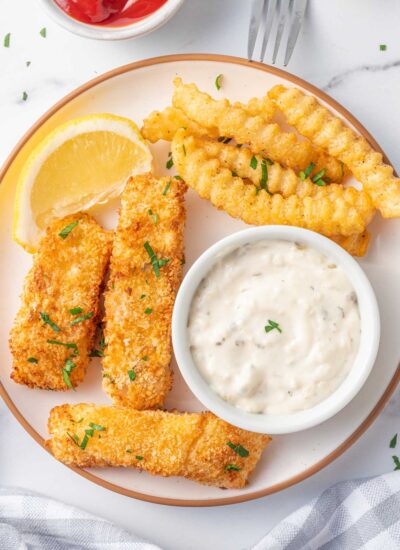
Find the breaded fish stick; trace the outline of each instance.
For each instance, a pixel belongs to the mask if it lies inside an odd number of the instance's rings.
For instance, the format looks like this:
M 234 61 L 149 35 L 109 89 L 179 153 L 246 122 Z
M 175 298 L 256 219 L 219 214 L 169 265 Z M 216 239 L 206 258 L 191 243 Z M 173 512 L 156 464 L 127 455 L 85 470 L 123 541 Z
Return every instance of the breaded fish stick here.
M 244 487 L 250 474 L 255 467 L 264 449 L 270 441 L 270 436 L 246 431 L 232 426 L 208 412 L 202 413 L 184 413 L 160 411 L 136 411 L 131 409 L 85 404 L 71 405 L 67 404 L 53 408 L 50 414 L 48 425 L 49 433 L 53 436 L 45 444 L 57 459 L 66 464 L 81 467 L 98 467 L 113 466 L 137 468 L 154 475 L 169 476 L 181 476 L 204 484 L 227 488 L 239 488 Z
M 171 317 L 176 294 L 182 277 L 183 252 L 183 235 L 185 218 L 184 197 L 186 185 L 176 178 L 165 178 L 157 179 L 150 175 L 131 177 L 122 195 L 122 205 L 111 257 L 109 282 L 105 300 L 105 339 L 106 345 L 103 362 L 103 387 L 116 404 L 139 409 L 155 408 L 162 405 L 172 383 L 170 365 L 172 349 L 171 344 Z
M 184 84 L 180 78 L 175 78 L 174 83 L 173 106 L 184 111 L 190 119 L 207 128 L 217 128 L 220 135 L 235 139 L 238 144 L 248 144 L 253 152 L 264 154 L 273 160 L 298 172 L 306 169 L 313 161 L 315 173 L 324 170 L 326 175 L 333 181 L 339 182 L 344 174 L 341 163 L 332 157 L 314 148 L 309 141 L 300 141 L 294 132 L 283 132 L 278 124 L 266 121 L 265 117 L 254 115 L 238 104 L 231 105 L 227 99 L 216 100 L 204 92 L 200 92 L 194 84 Z
M 13 357 L 12 379 L 16 382 L 31 387 L 55 390 L 66 390 L 76 386 L 83 380 L 89 361 L 88 355 L 92 350 L 99 307 L 99 298 L 100 290 L 111 252 L 111 234 L 102 229 L 89 214 L 78 213 L 56 221 L 49 226 L 33 259 L 33 265 L 26 279 L 22 299 L 22 305 L 17 315 L 10 336 L 10 346 Z
M 333 184 L 318 188 L 313 196 L 302 196 L 292 195 L 285 197 L 279 193 L 271 194 L 268 190 L 268 181 L 265 174 L 263 180 L 260 179 L 258 187 L 247 183 L 230 169 L 226 167 L 226 163 L 217 156 L 210 155 L 210 151 L 199 138 L 187 135 L 186 130 L 180 129 L 176 134 L 172 143 L 173 161 L 179 174 L 189 186 L 198 192 L 201 197 L 210 200 L 216 207 L 224 210 L 233 217 L 239 218 L 247 223 L 255 225 L 281 224 L 298 226 L 317 231 L 327 236 L 341 235 L 348 236 L 363 232 L 367 223 L 371 220 L 374 210 L 369 195 L 352 188 L 344 188 L 340 185 Z
M 297 88 L 287 88 L 279 84 L 270 90 L 269 95 L 286 117 L 289 123 L 295 127 L 300 133 L 310 139 L 315 145 L 324 149 L 331 155 L 343 162 L 363 185 L 365 190 L 371 195 L 375 206 L 379 209 L 384 217 L 400 217 L 400 179 L 394 176 L 392 167 L 384 163 L 381 153 L 374 150 L 363 136 L 358 135 L 350 128 L 345 125 L 342 120 L 331 113 L 312 96 L 307 95 Z

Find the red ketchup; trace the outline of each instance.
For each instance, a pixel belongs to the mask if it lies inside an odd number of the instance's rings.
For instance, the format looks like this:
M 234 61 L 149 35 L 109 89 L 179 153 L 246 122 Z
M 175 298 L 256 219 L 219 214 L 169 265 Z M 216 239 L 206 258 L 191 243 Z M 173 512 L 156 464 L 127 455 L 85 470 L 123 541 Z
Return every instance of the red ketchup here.
M 57 5 L 67 14 L 71 17 L 83 23 L 101 26 L 116 27 L 125 26 L 144 18 L 158 10 L 162 6 L 169 0 L 67 0 L 54 0 Z

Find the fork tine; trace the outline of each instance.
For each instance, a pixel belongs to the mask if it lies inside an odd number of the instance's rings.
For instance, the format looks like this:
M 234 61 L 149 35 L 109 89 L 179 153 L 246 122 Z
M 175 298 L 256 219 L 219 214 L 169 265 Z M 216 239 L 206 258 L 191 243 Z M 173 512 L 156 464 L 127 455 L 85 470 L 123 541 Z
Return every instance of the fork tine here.
M 290 60 L 296 44 L 301 27 L 303 22 L 306 9 L 307 8 L 308 0 L 297 0 L 294 10 L 294 14 L 289 33 L 289 36 L 284 59 L 284 66 L 287 66 Z
M 263 8 L 262 18 L 265 23 L 264 32 L 261 50 L 260 58 L 261 63 L 264 59 L 266 49 L 270 35 L 271 30 L 274 19 L 275 12 L 275 8 L 276 0 L 267 0 L 264 4 L 264 10 Z
M 249 27 L 248 42 L 248 59 L 251 60 L 253 55 L 258 33 L 262 19 L 261 18 L 264 7 L 268 0 L 253 0 Z
M 278 25 L 276 34 L 275 43 L 274 49 L 272 57 L 272 64 L 275 64 L 276 59 L 279 49 L 284 29 L 288 11 L 284 9 L 282 11 L 282 0 L 277 0 L 276 9 L 276 16 L 278 19 Z M 289 8 L 293 1 L 294 0 L 290 0 Z

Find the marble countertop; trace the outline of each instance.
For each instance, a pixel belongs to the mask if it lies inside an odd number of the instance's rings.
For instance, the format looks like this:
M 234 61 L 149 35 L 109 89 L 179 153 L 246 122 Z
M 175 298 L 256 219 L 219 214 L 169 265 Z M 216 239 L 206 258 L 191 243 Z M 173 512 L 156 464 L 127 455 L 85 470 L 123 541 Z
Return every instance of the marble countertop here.
M 400 394 L 398 390 L 381 415 L 355 445 L 332 464 L 311 478 L 281 493 L 243 504 L 207 509 L 174 508 L 134 500 L 105 490 L 78 476 L 57 462 L 34 442 L 0 400 L 0 484 L 20 486 L 39 491 L 102 516 L 157 543 L 166 550 L 247 549 L 283 517 L 338 480 L 384 473 L 393 469 L 389 440 L 400 428 Z M 171 53 L 205 52 L 246 56 L 250 0 L 187 0 L 180 12 L 167 25 L 150 35 L 131 41 L 108 43 L 79 38 L 56 26 L 32 0 L 1 0 L 0 55 L 1 86 L 0 91 L 0 163 L 4 160 L 16 142 L 35 120 L 55 102 L 77 86 L 111 68 L 140 59 Z M 400 170 L 399 127 L 400 53 L 397 24 L 400 19 L 400 3 L 396 0 L 378 0 L 337 0 L 333 2 L 310 0 L 307 19 L 288 70 L 325 90 L 352 112 L 376 138 L 396 168 Z M 11 32 L 10 48 L 3 48 L 3 36 Z M 47 29 L 46 39 L 38 33 L 43 26 Z M 379 44 L 387 44 L 387 51 L 380 51 Z M 27 95 L 26 102 L 22 98 L 24 91 Z

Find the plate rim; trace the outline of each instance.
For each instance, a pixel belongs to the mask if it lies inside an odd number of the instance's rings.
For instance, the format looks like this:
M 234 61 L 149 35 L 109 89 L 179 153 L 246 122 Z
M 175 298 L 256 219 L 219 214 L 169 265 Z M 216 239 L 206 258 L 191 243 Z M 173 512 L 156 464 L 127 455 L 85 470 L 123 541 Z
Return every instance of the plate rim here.
M 184 61 L 210 61 L 241 65 L 252 68 L 284 78 L 293 84 L 302 87 L 324 101 L 336 110 L 358 130 L 376 150 L 382 153 L 385 161 L 390 162 L 382 149 L 365 127 L 348 110 L 322 90 L 299 77 L 276 67 L 234 56 L 214 54 L 175 54 L 149 58 L 120 66 L 103 73 L 71 91 L 41 115 L 33 125 L 24 133 L 5 160 L 0 169 L 0 185 L 17 156 L 26 143 L 45 122 L 71 101 L 97 85 L 120 75 L 142 68 L 166 63 Z M 200 500 L 196 499 L 177 499 L 146 494 L 122 487 L 98 477 L 94 474 L 83 469 L 64 465 L 76 473 L 99 486 L 117 493 L 144 501 L 165 505 L 189 507 L 207 507 L 241 503 L 263 497 L 286 489 L 312 476 L 330 464 L 351 447 L 376 419 L 390 398 L 400 381 L 400 362 L 389 383 L 374 408 L 349 437 L 323 459 L 298 474 L 267 488 L 236 496 Z M 33 439 L 44 449 L 51 454 L 45 445 L 45 441 L 31 425 L 19 410 L 11 398 L 0 380 L 0 395 L 13 415 Z

